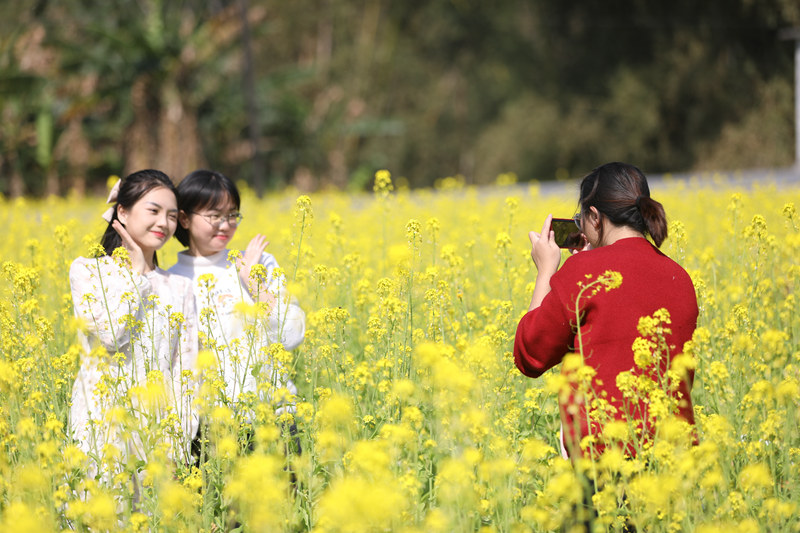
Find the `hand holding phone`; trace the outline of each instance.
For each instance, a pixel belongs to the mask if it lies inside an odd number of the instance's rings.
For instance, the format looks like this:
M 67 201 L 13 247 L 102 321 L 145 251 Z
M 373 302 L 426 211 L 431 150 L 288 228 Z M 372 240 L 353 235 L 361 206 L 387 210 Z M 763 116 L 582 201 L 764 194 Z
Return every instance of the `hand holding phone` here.
M 554 238 L 555 242 L 559 248 L 576 249 L 580 249 L 584 247 L 586 243 L 581 230 L 573 219 L 553 218 L 551 224 L 551 230 L 554 234 Z
M 550 291 L 550 279 L 556 272 L 560 264 L 562 253 L 560 248 L 571 248 L 574 253 L 580 250 L 585 250 L 591 248 L 581 230 L 572 219 L 554 219 L 552 215 L 548 215 L 540 233 L 533 231 L 528 232 L 531 243 L 531 256 L 538 271 L 529 311 L 540 306 L 545 297 Z
M 538 271 L 537 278 L 543 275 L 553 275 L 557 270 L 560 264 L 561 258 L 561 251 L 555 242 L 554 233 L 551 227 L 552 215 L 548 215 L 542 227 L 541 233 L 534 231 L 529 231 L 529 238 L 531 242 L 531 256 Z

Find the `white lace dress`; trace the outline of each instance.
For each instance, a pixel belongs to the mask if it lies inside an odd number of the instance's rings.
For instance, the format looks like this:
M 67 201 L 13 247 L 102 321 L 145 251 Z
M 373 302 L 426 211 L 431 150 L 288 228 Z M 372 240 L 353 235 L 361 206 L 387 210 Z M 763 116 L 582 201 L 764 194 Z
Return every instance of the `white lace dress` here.
M 192 256 L 185 252 L 178 253 L 178 261 L 168 272 L 185 277 L 192 283 L 200 319 L 201 341 L 219 359 L 219 373 L 225 384 L 224 397 L 221 401 L 238 410 L 241 395 L 249 393 L 276 406 L 276 413 L 294 410 L 293 398 L 298 391 L 280 364 L 269 357 L 269 346 L 274 343 L 281 343 L 286 350 L 292 350 L 302 343 L 305 333 L 305 314 L 294 299 L 288 296 L 285 288 L 286 280 L 280 272 L 278 263 L 270 253 L 262 253 L 259 263 L 265 267 L 268 291 L 276 297 L 276 304 L 267 316 L 248 317 L 242 312 L 241 305 L 253 305 L 253 299 L 241 282 L 234 266 L 228 259 L 228 249 L 209 256 Z M 274 397 L 275 391 L 282 391 L 289 397 L 279 399 Z
M 196 433 L 198 421 L 192 410 L 192 402 L 196 389 L 196 378 L 190 375 L 195 369 L 197 354 L 196 316 L 193 292 L 189 280 L 157 268 L 142 276 L 118 265 L 110 256 L 96 259 L 78 258 L 72 263 L 69 275 L 75 314 L 82 323 L 79 339 L 84 351 L 79 371 L 73 387 L 70 420 L 72 433 L 82 450 L 92 459 L 94 468 L 105 457 L 116 456 L 123 462 L 129 459 L 147 460 L 156 446 L 166 446 L 168 456 L 174 460 L 188 459 L 191 439 Z

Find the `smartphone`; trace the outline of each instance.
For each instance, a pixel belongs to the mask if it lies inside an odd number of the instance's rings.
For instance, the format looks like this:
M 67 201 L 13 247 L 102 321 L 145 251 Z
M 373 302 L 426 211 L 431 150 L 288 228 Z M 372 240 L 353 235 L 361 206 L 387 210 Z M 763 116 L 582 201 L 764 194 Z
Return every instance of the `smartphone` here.
M 560 248 L 582 248 L 585 243 L 581 231 L 577 226 L 573 219 L 553 218 L 551 228 L 555 235 L 555 241 Z

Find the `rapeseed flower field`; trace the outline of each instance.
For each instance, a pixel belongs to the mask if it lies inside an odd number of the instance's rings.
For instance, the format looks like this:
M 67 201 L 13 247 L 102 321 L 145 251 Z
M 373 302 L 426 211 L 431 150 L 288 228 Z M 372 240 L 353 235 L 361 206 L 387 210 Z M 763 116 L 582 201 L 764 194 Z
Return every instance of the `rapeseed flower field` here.
M 516 324 L 529 303 L 535 271 L 529 255 L 528 229 L 538 230 L 547 214 L 570 217 L 576 208 L 577 188 L 562 196 L 543 194 L 537 185 L 518 186 L 506 175 L 491 189 L 468 188 L 457 178 L 444 179 L 435 191 L 396 190 L 388 171 L 376 174 L 374 194 L 319 193 L 309 197 L 288 191 L 260 200 L 244 189 L 241 225 L 232 246 L 243 248 L 254 233 L 266 234 L 294 295 L 308 315 L 306 341 L 293 353 L 273 344 L 269 355 L 281 361 L 299 390 L 295 413 L 276 414 L 271 405 L 254 405 L 255 419 L 239 419 L 230 408 L 206 401 L 216 385 L 213 355 L 201 352 L 197 369 L 207 377 L 196 400 L 207 423 L 202 442 L 205 460 L 197 464 L 173 464 L 166 450 L 154 445 L 146 460 L 119 464 L 119 450 L 106 449 L 98 460 L 117 467 L 112 479 L 89 478 L 86 457 L 70 439 L 67 421 L 71 387 L 81 358 L 67 275 L 73 258 L 90 255 L 104 228 L 102 199 L 0 200 L 0 224 L 7 229 L 0 254 L 0 531 L 293 531 L 350 532 L 555 531 L 570 527 L 587 479 L 594 484 L 595 530 L 620 530 L 629 523 L 644 531 L 738 532 L 800 531 L 800 317 L 797 290 L 800 280 L 800 188 L 760 185 L 747 189 L 711 181 L 665 182 L 653 185 L 653 197 L 665 204 L 670 234 L 661 249 L 686 268 L 694 280 L 700 308 L 699 325 L 685 357 L 677 358 L 659 379 L 632 372 L 619 380 L 623 392 L 646 400 L 658 417 L 658 438 L 639 445 L 636 459 L 625 459 L 617 447 L 574 465 L 559 455 L 557 399 L 566 379 L 583 379 L 579 360 L 534 381 L 516 371 L 511 352 Z M 687 444 L 687 429 L 671 416 L 664 389 L 690 367 L 696 370 L 693 396 L 697 420 L 697 445 Z M 660 311 L 639 321 L 641 337 L 633 347 L 637 366 L 653 369 L 662 353 L 659 334 L 669 326 L 670 314 Z M 587 282 L 587 294 L 625 283 L 611 273 Z M 625 441 L 636 428 L 609 422 L 604 438 Z M 181 247 L 175 240 L 158 253 L 162 268 L 172 266 Z M 137 417 L 120 408 L 109 415 L 122 430 Z M 155 435 L 172 430 L 168 418 L 145 429 Z M 297 435 L 283 430 L 294 422 Z

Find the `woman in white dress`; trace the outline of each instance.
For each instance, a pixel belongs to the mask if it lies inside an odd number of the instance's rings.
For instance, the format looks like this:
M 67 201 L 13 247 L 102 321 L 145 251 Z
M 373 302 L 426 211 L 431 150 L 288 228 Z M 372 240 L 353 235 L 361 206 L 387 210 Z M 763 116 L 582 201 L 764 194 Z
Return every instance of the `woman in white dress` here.
M 179 253 L 177 262 L 169 271 L 191 280 L 200 316 L 200 344 L 214 353 L 218 361 L 218 370 L 224 386 L 215 403 L 229 405 L 243 422 L 253 422 L 254 404 L 262 401 L 270 403 L 278 414 L 284 411 L 293 411 L 296 388 L 271 350 L 279 342 L 285 350 L 290 350 L 302 343 L 305 333 L 305 314 L 294 299 L 287 296 L 284 277 L 280 272 L 276 258 L 264 251 L 267 243 L 263 235 L 256 235 L 237 260 L 231 257 L 227 248 L 241 221 L 239 193 L 235 184 L 223 174 L 207 170 L 197 170 L 186 176 L 178 186 L 180 214 L 176 237 L 188 249 Z M 242 312 L 242 306 L 249 307 L 257 306 L 261 311 L 249 316 Z M 250 276 L 254 270 L 261 275 Z
M 134 173 L 117 183 L 108 200 L 115 203 L 103 216 L 109 223 L 93 258 L 80 257 L 71 264 L 69 276 L 75 313 L 83 325 L 79 335 L 84 354 L 73 388 L 70 423 L 73 436 L 90 459 L 89 474 L 108 481 L 121 472 L 135 474 L 158 450 L 174 461 L 188 462 L 190 441 L 198 426 L 191 408 L 195 387 L 192 372 L 195 368 L 197 353 L 196 315 L 193 294 L 189 281 L 158 268 L 156 253 L 172 236 L 177 224 L 176 188 L 166 175 L 156 170 L 143 170 Z

